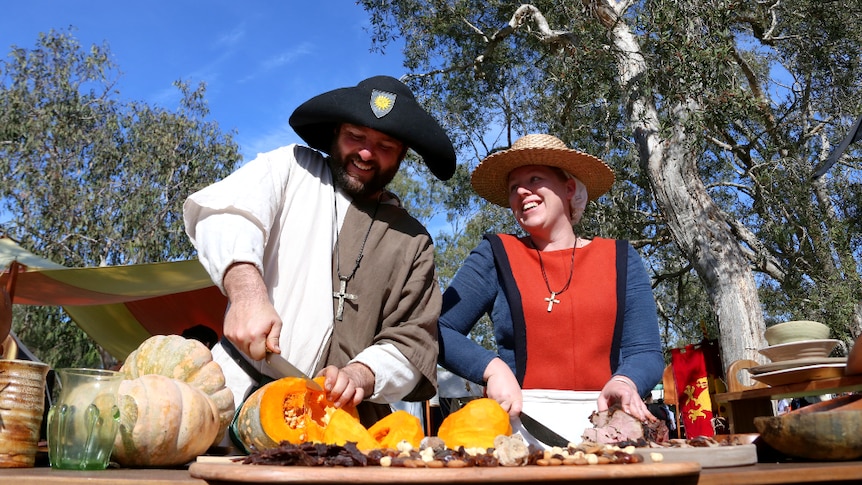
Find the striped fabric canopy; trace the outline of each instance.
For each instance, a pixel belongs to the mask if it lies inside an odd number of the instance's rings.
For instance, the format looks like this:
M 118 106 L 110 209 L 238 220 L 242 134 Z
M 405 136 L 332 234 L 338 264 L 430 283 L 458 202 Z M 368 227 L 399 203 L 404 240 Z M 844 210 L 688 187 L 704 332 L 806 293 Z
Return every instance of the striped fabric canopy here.
M 12 239 L 0 237 L 0 284 L 6 286 L 14 276 L 12 288 L 13 304 L 61 306 L 77 325 L 114 357 L 121 361 L 142 342 L 152 335 L 179 334 L 187 328 L 202 325 L 212 328 L 220 336 L 227 299 L 214 284 L 197 260 L 104 267 L 66 268 L 38 257 L 20 247 Z M 16 263 L 24 266 L 16 275 L 9 270 Z

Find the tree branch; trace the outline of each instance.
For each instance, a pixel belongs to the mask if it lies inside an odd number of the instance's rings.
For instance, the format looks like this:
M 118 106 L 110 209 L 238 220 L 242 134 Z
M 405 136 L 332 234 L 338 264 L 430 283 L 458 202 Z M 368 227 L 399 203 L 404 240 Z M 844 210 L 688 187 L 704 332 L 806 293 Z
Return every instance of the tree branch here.
M 658 285 L 664 281 L 669 280 L 674 280 L 688 273 L 693 269 L 693 265 L 690 263 L 682 267 L 676 271 L 668 272 L 656 273 L 652 280 L 652 288 L 655 289 Z
M 478 71 L 486 58 L 490 55 L 499 43 L 532 20 L 535 26 L 538 39 L 544 44 L 560 44 L 567 49 L 574 49 L 577 44 L 577 37 L 571 32 L 551 29 L 546 19 L 539 9 L 529 4 L 522 4 L 513 14 L 506 26 L 494 33 L 487 41 L 486 49 L 474 59 L 474 68 Z
M 778 281 L 784 281 L 785 274 L 778 261 L 773 257 L 756 236 L 737 220 L 732 218 L 727 218 L 730 224 L 731 230 L 742 244 L 739 245 L 747 259 L 757 268 Z

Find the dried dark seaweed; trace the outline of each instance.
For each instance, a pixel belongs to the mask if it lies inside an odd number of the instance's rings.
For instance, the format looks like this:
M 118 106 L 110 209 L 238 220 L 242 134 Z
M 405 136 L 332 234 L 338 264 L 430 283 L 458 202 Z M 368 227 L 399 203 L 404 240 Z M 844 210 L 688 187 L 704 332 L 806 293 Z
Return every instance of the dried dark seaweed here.
M 433 455 L 429 457 L 416 450 L 406 452 L 390 449 L 377 449 L 364 453 L 358 450 L 355 443 L 349 442 L 343 446 L 307 443 L 297 445 L 284 441 L 276 448 L 252 453 L 239 462 L 244 464 L 261 465 L 326 467 L 356 467 L 377 466 L 411 468 L 447 468 L 492 467 L 502 466 L 494 453 L 494 449 L 488 449 L 483 453 L 468 452 L 463 446 L 456 449 L 433 449 Z M 582 455 L 587 453 L 594 455 L 595 462 L 601 464 L 623 464 L 644 462 L 642 456 L 605 446 L 571 447 L 565 450 L 561 449 L 556 453 L 540 449 L 529 445 L 527 460 L 522 464 L 543 466 L 564 464 L 569 465 L 585 465 L 590 463 L 586 458 L 572 459 L 571 454 L 580 451 Z
M 309 443 L 298 445 L 283 441 L 278 447 L 249 454 L 241 463 L 245 464 L 291 466 L 333 466 L 350 467 L 357 466 L 362 467 L 375 464 L 370 462 L 369 457 L 358 450 L 355 443 L 349 442 L 343 446 Z

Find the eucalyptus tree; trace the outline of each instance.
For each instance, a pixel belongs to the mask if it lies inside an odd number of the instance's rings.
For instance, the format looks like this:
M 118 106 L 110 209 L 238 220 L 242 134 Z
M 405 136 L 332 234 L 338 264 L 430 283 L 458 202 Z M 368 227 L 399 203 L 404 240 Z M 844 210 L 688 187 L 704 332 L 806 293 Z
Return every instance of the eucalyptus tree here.
M 0 170 L 4 175 L 0 190 L 0 207 L 9 218 L 1 226 L 2 232 L 38 255 L 70 267 L 128 264 L 187 259 L 195 253 L 184 232 L 180 208 L 187 194 L 230 173 L 241 159 L 231 133 L 223 133 L 215 122 L 205 120 L 208 115 L 203 84 L 194 88 L 177 81 L 180 99 L 176 112 L 134 101 L 121 101 L 116 86 L 120 75 L 106 46 L 81 47 L 70 31 L 41 34 L 33 49 L 12 46 L 6 60 L 0 60 Z M 55 364 L 92 366 L 100 362 L 97 347 L 58 309 L 32 308 L 16 311 L 16 333 L 44 359 Z
M 581 232 L 629 239 L 647 256 L 670 346 L 678 339 L 697 340 L 703 328 L 719 337 L 725 364 L 738 359 L 757 359 L 767 322 L 806 318 L 828 322 L 835 335 L 848 340 L 862 330 L 859 239 L 860 147 L 853 147 L 824 176 L 813 175 L 862 110 L 860 56 L 862 14 L 852 1 L 770 0 L 747 2 L 736 0 L 629 0 L 537 1 L 526 5 L 498 0 L 360 0 L 371 16 L 374 47 L 384 50 L 394 38 L 403 38 L 407 80 L 428 101 L 457 141 L 469 170 L 484 155 L 527 132 L 550 132 L 575 147 L 604 158 L 615 170 L 619 182 L 591 211 Z

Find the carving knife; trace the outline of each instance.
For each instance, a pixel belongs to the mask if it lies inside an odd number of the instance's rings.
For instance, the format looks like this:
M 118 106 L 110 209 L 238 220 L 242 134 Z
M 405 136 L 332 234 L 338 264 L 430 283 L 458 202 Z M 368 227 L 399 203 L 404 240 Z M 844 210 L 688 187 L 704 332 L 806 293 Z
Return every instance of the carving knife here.
M 287 377 L 296 377 L 304 379 L 308 387 L 319 391 L 323 391 L 323 388 L 315 381 L 310 378 L 288 361 L 279 355 L 267 352 L 265 360 L 271 366 L 278 372 Z
M 520 412 L 520 420 L 525 429 L 535 438 L 549 446 L 556 446 L 564 448 L 568 446 L 569 440 L 558 434 L 540 422 L 523 412 Z

